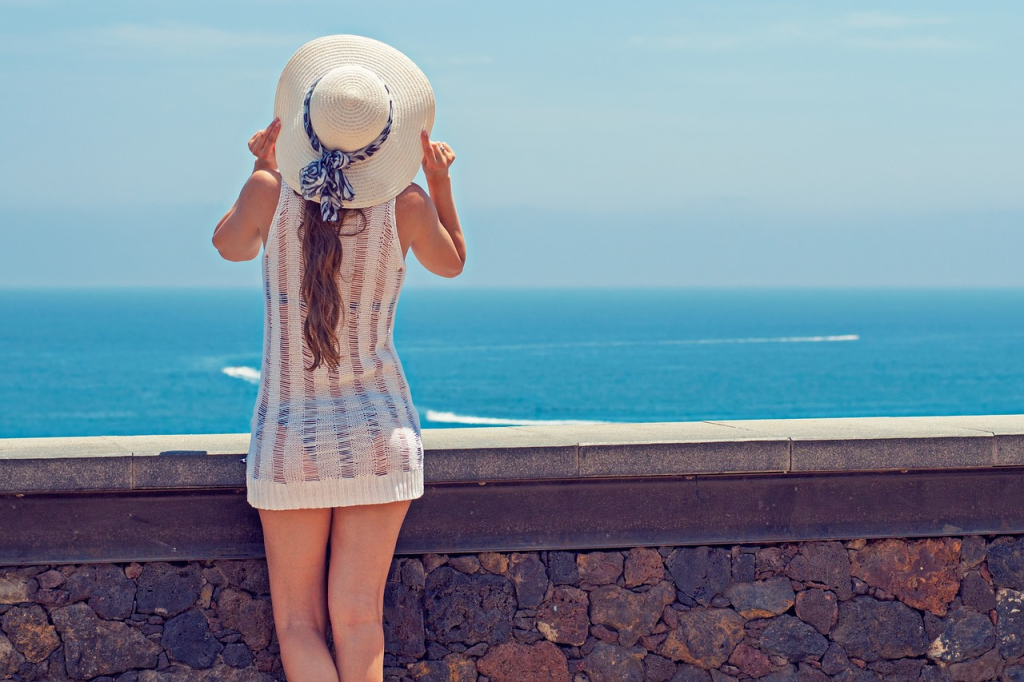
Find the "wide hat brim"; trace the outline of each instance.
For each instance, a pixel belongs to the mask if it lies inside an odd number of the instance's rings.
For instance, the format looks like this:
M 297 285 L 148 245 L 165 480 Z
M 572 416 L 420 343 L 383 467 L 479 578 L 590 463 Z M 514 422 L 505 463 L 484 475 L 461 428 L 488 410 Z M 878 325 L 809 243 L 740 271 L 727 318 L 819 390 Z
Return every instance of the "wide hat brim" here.
M 425 75 L 408 57 L 389 45 L 367 37 L 354 35 L 334 35 L 318 38 L 300 47 L 288 61 L 279 80 L 275 97 L 274 114 L 282 123 L 276 146 L 278 167 L 285 183 L 301 194 L 300 170 L 320 156 L 312 147 L 303 126 L 303 100 L 311 85 L 319 78 L 336 67 L 353 64 L 365 67 L 376 74 L 387 86 L 391 94 L 394 110 L 391 131 L 384 143 L 370 158 L 352 163 L 344 172 L 354 191 L 354 199 L 342 203 L 344 208 L 363 208 L 385 202 L 401 193 L 412 181 L 421 165 L 423 154 L 420 136 L 422 130 L 432 131 L 435 108 L 433 91 Z

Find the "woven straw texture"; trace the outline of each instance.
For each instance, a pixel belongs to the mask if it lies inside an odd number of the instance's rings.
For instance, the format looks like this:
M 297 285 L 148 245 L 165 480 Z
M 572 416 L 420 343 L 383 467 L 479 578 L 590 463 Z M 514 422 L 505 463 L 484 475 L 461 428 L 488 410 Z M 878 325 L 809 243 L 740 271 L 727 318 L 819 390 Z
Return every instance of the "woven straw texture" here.
M 312 357 L 301 332 L 307 309 L 299 292 L 303 268 L 299 231 L 305 201 L 284 182 L 262 261 L 265 298 L 264 344 L 260 384 L 252 418 L 250 444 L 245 466 L 249 505 L 265 509 L 315 508 L 389 502 L 420 497 L 423 493 L 423 451 L 419 421 L 393 340 L 393 318 L 406 267 L 395 225 L 394 198 L 366 210 L 367 222 L 363 230 L 342 231 L 342 267 L 337 280 L 345 313 L 337 328 L 342 360 L 336 369 L 323 364 L 311 372 Z M 346 221 L 357 217 L 350 212 Z
M 300 188 L 299 177 L 300 170 L 319 156 L 313 149 L 303 128 L 303 99 L 313 82 L 340 66 L 351 65 L 362 66 L 375 74 L 389 89 L 394 103 L 394 119 L 390 134 L 381 148 L 368 159 L 354 163 L 344 171 L 354 190 L 354 200 L 345 203 L 345 207 L 369 207 L 395 197 L 408 186 L 418 171 L 423 155 L 419 137 L 422 130 L 432 131 L 435 107 L 433 92 L 425 75 L 408 57 L 388 45 L 366 37 L 351 35 L 334 35 L 316 39 L 300 47 L 288 61 L 278 82 L 274 111 L 282 124 L 276 147 L 278 166 L 285 181 L 294 188 Z M 317 97 L 322 83 L 338 94 L 340 83 L 318 82 L 310 107 L 314 131 L 328 148 L 347 139 L 371 141 L 384 127 L 387 111 L 375 130 L 367 127 L 380 117 L 379 108 L 332 115 L 326 113 L 330 102 L 341 102 L 344 98 L 337 96 Z M 345 135 L 339 127 L 356 122 L 356 130 Z M 358 88 L 372 88 L 370 79 L 363 79 Z M 370 89 L 363 92 L 372 99 L 374 95 Z

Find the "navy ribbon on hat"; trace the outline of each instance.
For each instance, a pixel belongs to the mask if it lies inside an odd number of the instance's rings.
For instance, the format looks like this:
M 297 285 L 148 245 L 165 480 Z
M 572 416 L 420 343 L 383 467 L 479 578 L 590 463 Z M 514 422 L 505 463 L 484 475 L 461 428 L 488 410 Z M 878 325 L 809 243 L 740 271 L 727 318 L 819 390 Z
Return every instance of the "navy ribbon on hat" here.
M 383 130 L 371 143 L 357 150 L 350 152 L 326 149 L 314 132 L 310 120 L 309 105 L 314 88 L 320 79 L 318 78 L 310 87 L 304 98 L 303 109 L 303 125 L 313 150 L 321 155 L 303 168 L 300 172 L 301 195 L 306 199 L 319 199 L 321 207 L 321 216 L 325 222 L 336 222 L 344 201 L 352 201 L 355 193 L 344 172 L 353 162 L 365 160 L 374 154 L 382 145 L 390 133 L 393 120 L 393 101 L 390 96 L 390 91 L 385 84 L 389 97 L 389 117 Z

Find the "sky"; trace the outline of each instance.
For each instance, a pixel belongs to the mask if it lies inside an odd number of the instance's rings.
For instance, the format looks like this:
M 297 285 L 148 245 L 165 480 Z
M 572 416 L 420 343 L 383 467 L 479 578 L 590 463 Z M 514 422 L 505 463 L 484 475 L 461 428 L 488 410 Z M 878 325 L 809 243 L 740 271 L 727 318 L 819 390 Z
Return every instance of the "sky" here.
M 260 286 L 259 260 L 236 264 L 220 259 L 209 239 L 252 168 L 247 139 L 270 121 L 276 80 L 289 57 L 301 44 L 321 35 L 352 32 L 387 42 L 411 57 L 431 80 L 438 106 L 433 136 L 456 149 L 452 181 L 469 253 L 464 273 L 452 281 L 410 266 L 409 287 L 580 286 L 1024 287 L 1024 78 L 1024 4 L 1017 2 L 601 2 L 488 2 L 122 1 L 0 0 L 0 123 L 5 131 L 0 186 L 0 287 L 73 286 Z

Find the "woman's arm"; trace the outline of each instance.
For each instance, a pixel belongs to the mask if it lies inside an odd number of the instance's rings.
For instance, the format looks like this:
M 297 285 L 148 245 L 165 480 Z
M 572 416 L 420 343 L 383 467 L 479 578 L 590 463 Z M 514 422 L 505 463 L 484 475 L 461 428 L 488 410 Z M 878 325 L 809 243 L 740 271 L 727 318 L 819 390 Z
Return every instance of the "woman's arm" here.
M 256 133 L 249 141 L 249 149 L 257 157 L 252 174 L 244 185 L 237 200 L 216 225 L 212 241 L 221 256 L 230 261 L 243 261 L 255 259 L 259 254 L 261 245 L 265 244 L 270 225 L 278 203 L 281 185 L 281 179 L 276 167 L 276 141 L 280 128 L 280 123 L 276 118 L 267 128 Z
M 429 194 L 413 182 L 399 197 L 396 203 L 396 219 L 402 231 L 411 233 L 410 247 L 419 262 L 432 273 L 447 277 L 454 277 L 462 272 L 466 258 L 466 247 L 453 198 L 448 167 L 455 161 L 455 153 L 448 145 L 438 142 L 430 142 L 428 134 L 424 130 L 420 136 L 424 152 L 423 169 L 426 177 Z

